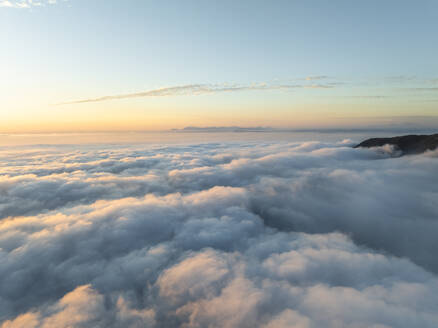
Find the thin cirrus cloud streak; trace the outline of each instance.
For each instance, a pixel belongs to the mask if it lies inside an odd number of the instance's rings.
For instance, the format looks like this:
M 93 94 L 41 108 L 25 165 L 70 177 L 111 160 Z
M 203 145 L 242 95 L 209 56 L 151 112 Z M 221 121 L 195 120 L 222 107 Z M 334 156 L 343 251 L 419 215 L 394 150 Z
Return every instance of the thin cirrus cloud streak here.
M 317 76 L 308 76 L 304 79 L 308 81 L 319 80 L 323 80 L 329 78 L 329 77 L 324 75 L 321 75 Z
M 285 84 L 279 84 L 271 85 L 264 83 L 255 83 L 248 85 L 238 85 L 216 84 L 194 84 L 154 89 L 141 92 L 105 96 L 94 98 L 89 98 L 58 103 L 54 105 L 82 104 L 81 103 L 99 102 L 112 100 L 116 100 L 132 98 L 151 97 L 160 97 L 175 96 L 190 95 L 195 96 L 200 95 L 229 92 L 252 91 L 285 90 L 285 91 L 300 88 L 315 88 L 322 89 L 333 88 L 334 86 L 330 84 L 315 84 L 307 85 Z
M 417 88 L 412 88 L 409 90 L 420 91 L 425 91 L 438 92 L 438 87 L 419 87 Z

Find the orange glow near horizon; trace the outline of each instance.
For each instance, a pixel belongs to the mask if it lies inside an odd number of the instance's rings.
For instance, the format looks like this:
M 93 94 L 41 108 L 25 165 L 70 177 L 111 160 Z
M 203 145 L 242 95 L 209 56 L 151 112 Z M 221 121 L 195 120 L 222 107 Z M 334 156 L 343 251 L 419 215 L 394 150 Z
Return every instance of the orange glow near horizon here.
M 207 110 L 203 108 L 186 108 L 162 109 L 154 108 L 143 109 L 135 108 L 128 110 L 108 107 L 106 111 L 99 108 L 91 108 L 76 110 L 73 105 L 57 113 L 46 111 L 29 111 L 28 116 L 23 112 L 0 114 L 0 133 L 34 133 L 57 132 L 98 132 L 121 131 L 160 131 L 191 126 L 203 127 L 222 126 L 230 126 L 253 127 L 257 126 L 279 128 L 313 129 L 318 128 L 355 128 L 370 125 L 379 125 L 393 123 L 406 122 L 421 124 L 436 122 L 437 117 L 432 110 L 422 112 L 423 115 L 413 116 L 399 108 L 393 111 L 382 112 L 378 106 L 365 112 L 362 105 L 345 105 L 333 104 L 324 106 L 304 104 L 279 107 L 272 109 L 267 106 L 250 107 L 228 106 L 222 109 L 213 107 Z

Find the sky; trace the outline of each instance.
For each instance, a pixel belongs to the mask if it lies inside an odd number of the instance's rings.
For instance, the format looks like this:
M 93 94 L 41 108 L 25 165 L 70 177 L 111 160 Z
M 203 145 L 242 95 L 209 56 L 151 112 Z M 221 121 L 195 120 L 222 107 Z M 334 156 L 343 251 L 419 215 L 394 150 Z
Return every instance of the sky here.
M 438 327 L 438 149 L 404 156 L 397 146 L 354 147 L 369 137 L 402 135 L 402 131 L 438 131 L 438 0 L 196 0 L 0 0 L 0 328 L 162 327 L 281 328 Z
M 58 0 L 0 0 L 0 133 L 163 130 L 191 126 L 264 126 L 284 128 L 346 128 L 380 126 L 438 126 L 438 2 L 431 0 L 407 1 L 343 1 L 278 1 L 244 0 L 240 1 Z

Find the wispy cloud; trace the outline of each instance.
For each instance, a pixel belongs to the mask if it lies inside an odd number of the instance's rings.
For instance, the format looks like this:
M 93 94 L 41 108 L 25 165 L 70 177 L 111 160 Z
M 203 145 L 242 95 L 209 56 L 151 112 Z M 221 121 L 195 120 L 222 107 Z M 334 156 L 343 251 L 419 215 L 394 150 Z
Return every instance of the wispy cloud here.
M 149 90 L 141 92 L 113 95 L 69 101 L 56 104 L 57 105 L 78 104 L 83 103 L 98 102 L 131 98 L 150 97 L 159 97 L 174 96 L 191 95 L 195 96 L 200 95 L 229 92 L 252 91 L 283 90 L 285 91 L 299 88 L 310 88 L 314 89 L 318 88 L 325 89 L 334 87 L 333 85 L 327 84 L 311 84 L 307 85 L 293 84 L 276 84 L 258 83 L 248 84 L 249 85 L 237 84 L 194 84 L 161 88 Z
M 388 98 L 391 96 L 383 95 L 354 95 L 352 96 L 346 96 L 349 98 L 368 99 L 381 99 Z
M 406 83 L 405 82 L 419 81 L 419 79 L 417 76 L 405 75 L 398 75 L 396 76 L 388 76 L 384 78 L 385 82 Z
M 19 8 L 27 8 L 38 7 L 48 5 L 52 5 L 58 3 L 58 0 L 0 0 L 0 7 Z M 63 2 L 68 1 L 66 0 L 62 0 Z
M 307 81 L 320 80 L 326 79 L 330 77 L 324 75 L 320 75 L 318 76 L 308 76 L 305 78 Z
M 397 83 L 398 84 L 409 83 L 413 83 L 423 85 L 437 85 L 438 83 L 438 78 L 436 77 L 427 77 L 429 78 L 414 76 L 404 75 L 400 75 L 398 76 L 389 76 L 384 79 L 385 82 Z
M 436 92 L 438 91 L 438 87 L 421 87 L 417 88 L 411 88 L 411 90 L 418 91 L 427 91 Z

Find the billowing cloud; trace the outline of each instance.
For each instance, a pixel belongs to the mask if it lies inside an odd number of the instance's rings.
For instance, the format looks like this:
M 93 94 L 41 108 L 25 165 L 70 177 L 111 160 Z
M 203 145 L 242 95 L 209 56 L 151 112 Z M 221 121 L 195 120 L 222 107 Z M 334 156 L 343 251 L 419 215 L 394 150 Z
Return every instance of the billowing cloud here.
M 436 327 L 438 323 L 438 262 L 436 257 L 438 226 L 438 201 L 437 152 L 398 158 L 393 148 L 353 149 L 351 140 L 337 143 L 319 142 L 286 143 L 274 142 L 259 143 L 243 142 L 172 146 L 77 146 L 6 148 L 0 149 L 0 264 L 0 327 L 338 327 Z

